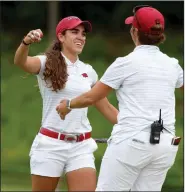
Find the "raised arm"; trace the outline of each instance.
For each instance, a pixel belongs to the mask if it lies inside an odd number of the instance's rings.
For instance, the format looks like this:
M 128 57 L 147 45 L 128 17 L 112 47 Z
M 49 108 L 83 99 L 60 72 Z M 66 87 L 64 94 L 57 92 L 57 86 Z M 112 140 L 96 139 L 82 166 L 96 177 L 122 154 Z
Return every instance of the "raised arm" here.
M 41 64 L 39 58 L 35 57 L 32 57 L 28 56 L 29 51 L 29 47 L 32 43 L 40 41 L 42 36 L 42 31 L 39 29 L 35 30 L 33 30 L 28 33 L 25 37 L 16 51 L 14 59 L 14 64 L 18 66 L 28 73 L 32 73 L 37 74 L 40 70 Z

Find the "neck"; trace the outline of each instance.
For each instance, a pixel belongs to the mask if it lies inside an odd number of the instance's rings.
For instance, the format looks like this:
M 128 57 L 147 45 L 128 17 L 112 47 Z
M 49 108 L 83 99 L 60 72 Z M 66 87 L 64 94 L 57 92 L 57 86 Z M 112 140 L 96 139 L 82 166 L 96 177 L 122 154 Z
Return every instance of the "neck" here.
M 73 54 L 70 52 L 66 50 L 63 50 L 62 53 L 73 63 L 75 63 L 77 61 L 78 57 L 78 55 L 77 54 Z
M 136 47 L 140 45 L 142 44 L 138 41 L 140 40 L 136 40 L 135 45 Z

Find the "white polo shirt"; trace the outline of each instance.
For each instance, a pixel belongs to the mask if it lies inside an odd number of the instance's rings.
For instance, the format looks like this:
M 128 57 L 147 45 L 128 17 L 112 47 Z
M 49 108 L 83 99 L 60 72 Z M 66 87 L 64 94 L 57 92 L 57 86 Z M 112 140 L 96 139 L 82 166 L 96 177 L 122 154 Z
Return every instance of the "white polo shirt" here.
M 175 134 L 175 97 L 174 93 L 175 89 L 183 86 L 183 71 L 176 58 L 172 58 L 161 52 L 157 46 L 142 45 L 136 47 L 133 52 L 126 56 L 117 58 L 109 67 L 104 74 L 100 81 L 116 90 L 116 94 L 119 105 L 118 123 L 113 127 L 112 136 L 118 138 L 117 140 L 123 140 L 136 134 L 142 130 L 151 131 L 150 126 L 154 121 L 159 119 L 159 110 L 162 109 L 162 117 L 165 128 L 173 134 Z
M 42 123 L 41 127 L 50 129 L 61 132 L 72 133 L 83 133 L 88 132 L 92 130 L 92 128 L 87 117 L 88 108 L 74 109 L 65 117 L 65 121 L 61 119 L 56 110 L 56 106 L 59 104 L 62 99 L 71 99 L 80 95 L 90 90 L 91 88 L 96 82 L 98 78 L 97 74 L 93 68 L 88 64 L 84 63 L 78 59 L 75 63 L 71 63 L 69 59 L 68 59 L 62 54 L 64 58 L 67 65 L 68 79 L 65 88 L 57 92 L 52 91 L 52 89 L 47 87 L 45 82 L 43 79 L 43 74 L 45 67 L 46 59 L 46 55 L 41 55 L 37 56 L 41 62 L 41 68 L 39 73 L 37 76 L 40 91 L 43 101 L 42 119 Z

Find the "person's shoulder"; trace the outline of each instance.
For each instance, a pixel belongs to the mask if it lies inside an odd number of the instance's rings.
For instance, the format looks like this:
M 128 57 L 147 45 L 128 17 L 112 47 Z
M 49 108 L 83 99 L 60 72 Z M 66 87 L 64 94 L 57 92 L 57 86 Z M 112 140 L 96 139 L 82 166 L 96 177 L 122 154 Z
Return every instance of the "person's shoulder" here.
M 178 59 L 177 59 L 174 57 L 172 57 L 167 54 L 160 51 L 160 55 L 162 58 L 167 60 L 171 62 L 169 63 L 176 64 L 179 62 Z
M 80 61 L 79 62 L 80 67 L 81 67 L 87 70 L 93 70 L 93 68 L 91 64 Z
M 168 67 L 169 69 L 169 65 L 172 70 L 177 69 L 177 70 L 181 69 L 181 67 L 179 63 L 179 60 L 177 58 L 173 57 L 170 56 L 166 54 L 161 52 L 161 56 L 163 57 L 163 61 L 162 62 L 166 64 Z
M 114 62 L 114 63 L 121 64 L 127 63 L 131 63 L 133 56 L 133 52 L 129 53 L 128 55 L 121 57 L 117 57 Z

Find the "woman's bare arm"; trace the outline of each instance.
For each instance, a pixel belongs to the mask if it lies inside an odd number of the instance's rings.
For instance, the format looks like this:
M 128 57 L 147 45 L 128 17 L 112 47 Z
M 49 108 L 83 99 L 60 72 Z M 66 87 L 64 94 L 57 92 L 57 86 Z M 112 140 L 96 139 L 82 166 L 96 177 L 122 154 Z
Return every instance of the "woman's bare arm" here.
M 29 50 L 29 45 L 33 43 L 35 42 L 39 42 L 41 40 L 40 38 L 42 35 L 42 31 L 38 29 L 39 30 L 34 30 L 38 32 L 30 31 L 24 39 L 24 43 L 22 42 L 16 51 L 14 59 L 14 64 L 18 66 L 24 70 L 25 71 L 29 73 L 33 73 L 37 74 L 40 70 L 41 65 L 40 62 L 39 58 L 35 57 L 32 57 L 28 56 Z M 26 44 L 24 44 L 25 42 Z M 26 45 L 27 43 L 28 45 Z

